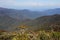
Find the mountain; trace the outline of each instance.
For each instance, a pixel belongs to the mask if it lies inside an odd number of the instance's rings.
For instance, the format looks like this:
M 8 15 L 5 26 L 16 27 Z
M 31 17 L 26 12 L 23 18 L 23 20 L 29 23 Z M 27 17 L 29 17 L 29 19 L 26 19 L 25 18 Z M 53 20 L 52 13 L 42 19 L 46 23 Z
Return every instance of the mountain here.
M 13 18 L 22 20 L 29 19 L 34 19 L 41 16 L 49 15 L 56 14 L 60 14 L 60 8 L 51 9 L 43 11 L 33 11 L 25 9 L 24 10 L 20 10 L 12 9 L 4 8 L 0 7 L 0 13 L 4 13 L 8 15 Z
M 39 30 L 51 30 L 51 29 L 56 31 L 60 31 L 60 14 L 54 14 L 56 15 L 52 15 L 39 17 L 34 20 L 27 23 L 26 25 L 30 27 L 28 27 L 29 29 L 30 30 L 36 30 L 34 31 Z
M 0 8 L 0 13 L 3 13 L 9 15 L 9 16 L 14 18 L 17 19 L 23 20 L 26 19 L 30 19 L 28 18 L 33 19 L 37 17 L 40 16 L 40 12 L 32 11 L 26 9 L 22 10 L 11 9 L 5 8 Z
M 49 9 L 42 12 L 49 15 L 56 14 L 60 14 L 60 8 L 57 8 L 53 9 Z
M 0 30 L 4 30 L 9 31 L 15 30 L 13 29 L 15 28 L 19 25 L 20 21 L 12 18 L 7 15 L 3 13 L 0 13 Z
M 55 15 L 52 14 L 59 14 L 60 14 L 60 8 L 52 9 L 47 10 L 43 11 L 33 11 L 25 9 L 24 10 L 20 10 L 12 9 L 4 8 L 0 7 L 0 29 L 9 30 L 13 30 L 18 26 L 20 26 L 23 22 L 25 24 L 26 22 L 27 26 L 32 26 L 28 28 L 33 29 L 34 27 L 35 30 L 39 28 L 39 30 L 42 25 L 44 29 L 45 22 L 47 25 L 52 24 L 51 22 L 53 22 L 53 25 L 55 21 L 56 22 L 56 19 L 53 19 L 56 18 L 54 17 L 56 16 L 57 19 L 58 18 L 57 22 L 58 20 L 60 20 L 59 18 L 60 18 L 60 17 L 58 17 L 57 16 L 58 15 L 53 16 Z M 52 16 L 51 17 L 51 15 L 52 15 Z M 59 23 L 60 22 L 58 22 L 58 23 Z M 27 25 L 27 23 L 28 23 L 28 24 Z

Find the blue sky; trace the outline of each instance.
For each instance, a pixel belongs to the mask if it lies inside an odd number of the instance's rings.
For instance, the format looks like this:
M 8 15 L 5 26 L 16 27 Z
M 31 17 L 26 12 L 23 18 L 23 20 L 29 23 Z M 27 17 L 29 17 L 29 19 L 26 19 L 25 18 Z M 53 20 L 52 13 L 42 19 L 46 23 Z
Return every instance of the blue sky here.
M 17 9 L 26 9 L 37 10 L 41 10 L 54 8 L 60 8 L 60 0 L 0 0 L 0 7 L 10 8 Z

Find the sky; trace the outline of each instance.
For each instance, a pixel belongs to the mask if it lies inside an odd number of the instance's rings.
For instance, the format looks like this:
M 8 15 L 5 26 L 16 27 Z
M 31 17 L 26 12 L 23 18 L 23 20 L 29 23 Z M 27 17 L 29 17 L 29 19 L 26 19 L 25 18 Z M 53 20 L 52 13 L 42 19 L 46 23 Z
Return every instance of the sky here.
M 55 8 L 60 8 L 60 0 L 0 0 L 0 7 L 8 8 L 17 9 L 24 9 L 37 10 L 42 10 Z

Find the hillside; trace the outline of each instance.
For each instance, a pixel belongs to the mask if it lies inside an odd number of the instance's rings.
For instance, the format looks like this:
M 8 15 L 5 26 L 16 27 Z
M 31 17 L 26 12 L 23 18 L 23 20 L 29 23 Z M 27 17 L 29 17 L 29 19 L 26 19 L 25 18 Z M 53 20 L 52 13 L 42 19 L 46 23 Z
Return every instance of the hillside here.
M 56 31 L 60 31 L 60 14 L 56 14 L 54 15 L 44 16 L 37 18 L 34 20 L 27 23 L 26 25 L 28 25 L 30 30 L 51 30 L 52 29 Z
M 14 19 L 3 13 L 0 13 L 0 30 L 5 30 L 10 31 L 14 30 L 14 28 L 18 26 L 20 22 L 19 21 L 19 20 Z

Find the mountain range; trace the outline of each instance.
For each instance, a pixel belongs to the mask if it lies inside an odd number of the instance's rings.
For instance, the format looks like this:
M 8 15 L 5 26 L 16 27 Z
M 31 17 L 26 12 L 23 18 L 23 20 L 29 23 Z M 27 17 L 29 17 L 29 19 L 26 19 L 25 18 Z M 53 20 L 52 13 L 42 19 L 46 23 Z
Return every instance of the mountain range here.
M 13 18 L 22 20 L 27 19 L 34 19 L 41 16 L 49 15 L 56 14 L 60 14 L 60 8 L 52 9 L 47 10 L 43 11 L 33 11 L 25 9 L 24 10 L 20 10 L 12 9 L 4 8 L 0 7 L 0 13 L 3 13 L 9 15 L 10 17 L 14 17 Z
M 44 29 L 45 27 L 46 29 L 46 26 L 44 27 L 45 24 L 48 24 L 46 25 L 51 24 L 55 22 L 59 23 L 60 23 L 60 18 L 59 20 L 60 16 L 60 15 L 57 14 L 60 14 L 60 8 L 52 9 L 47 10 L 43 11 L 33 11 L 25 9 L 24 10 L 20 10 L 12 9 L 4 8 L 0 7 L 0 29 L 2 30 L 6 30 L 10 31 L 15 29 L 15 28 L 19 26 L 23 23 L 27 24 L 28 26 L 32 26 L 28 28 L 33 29 L 34 27 L 34 31 L 35 30 L 39 28 L 39 30 L 42 24 Z M 54 14 L 55 14 L 55 15 L 54 16 Z M 58 21 L 59 22 L 57 22 L 57 21 Z

